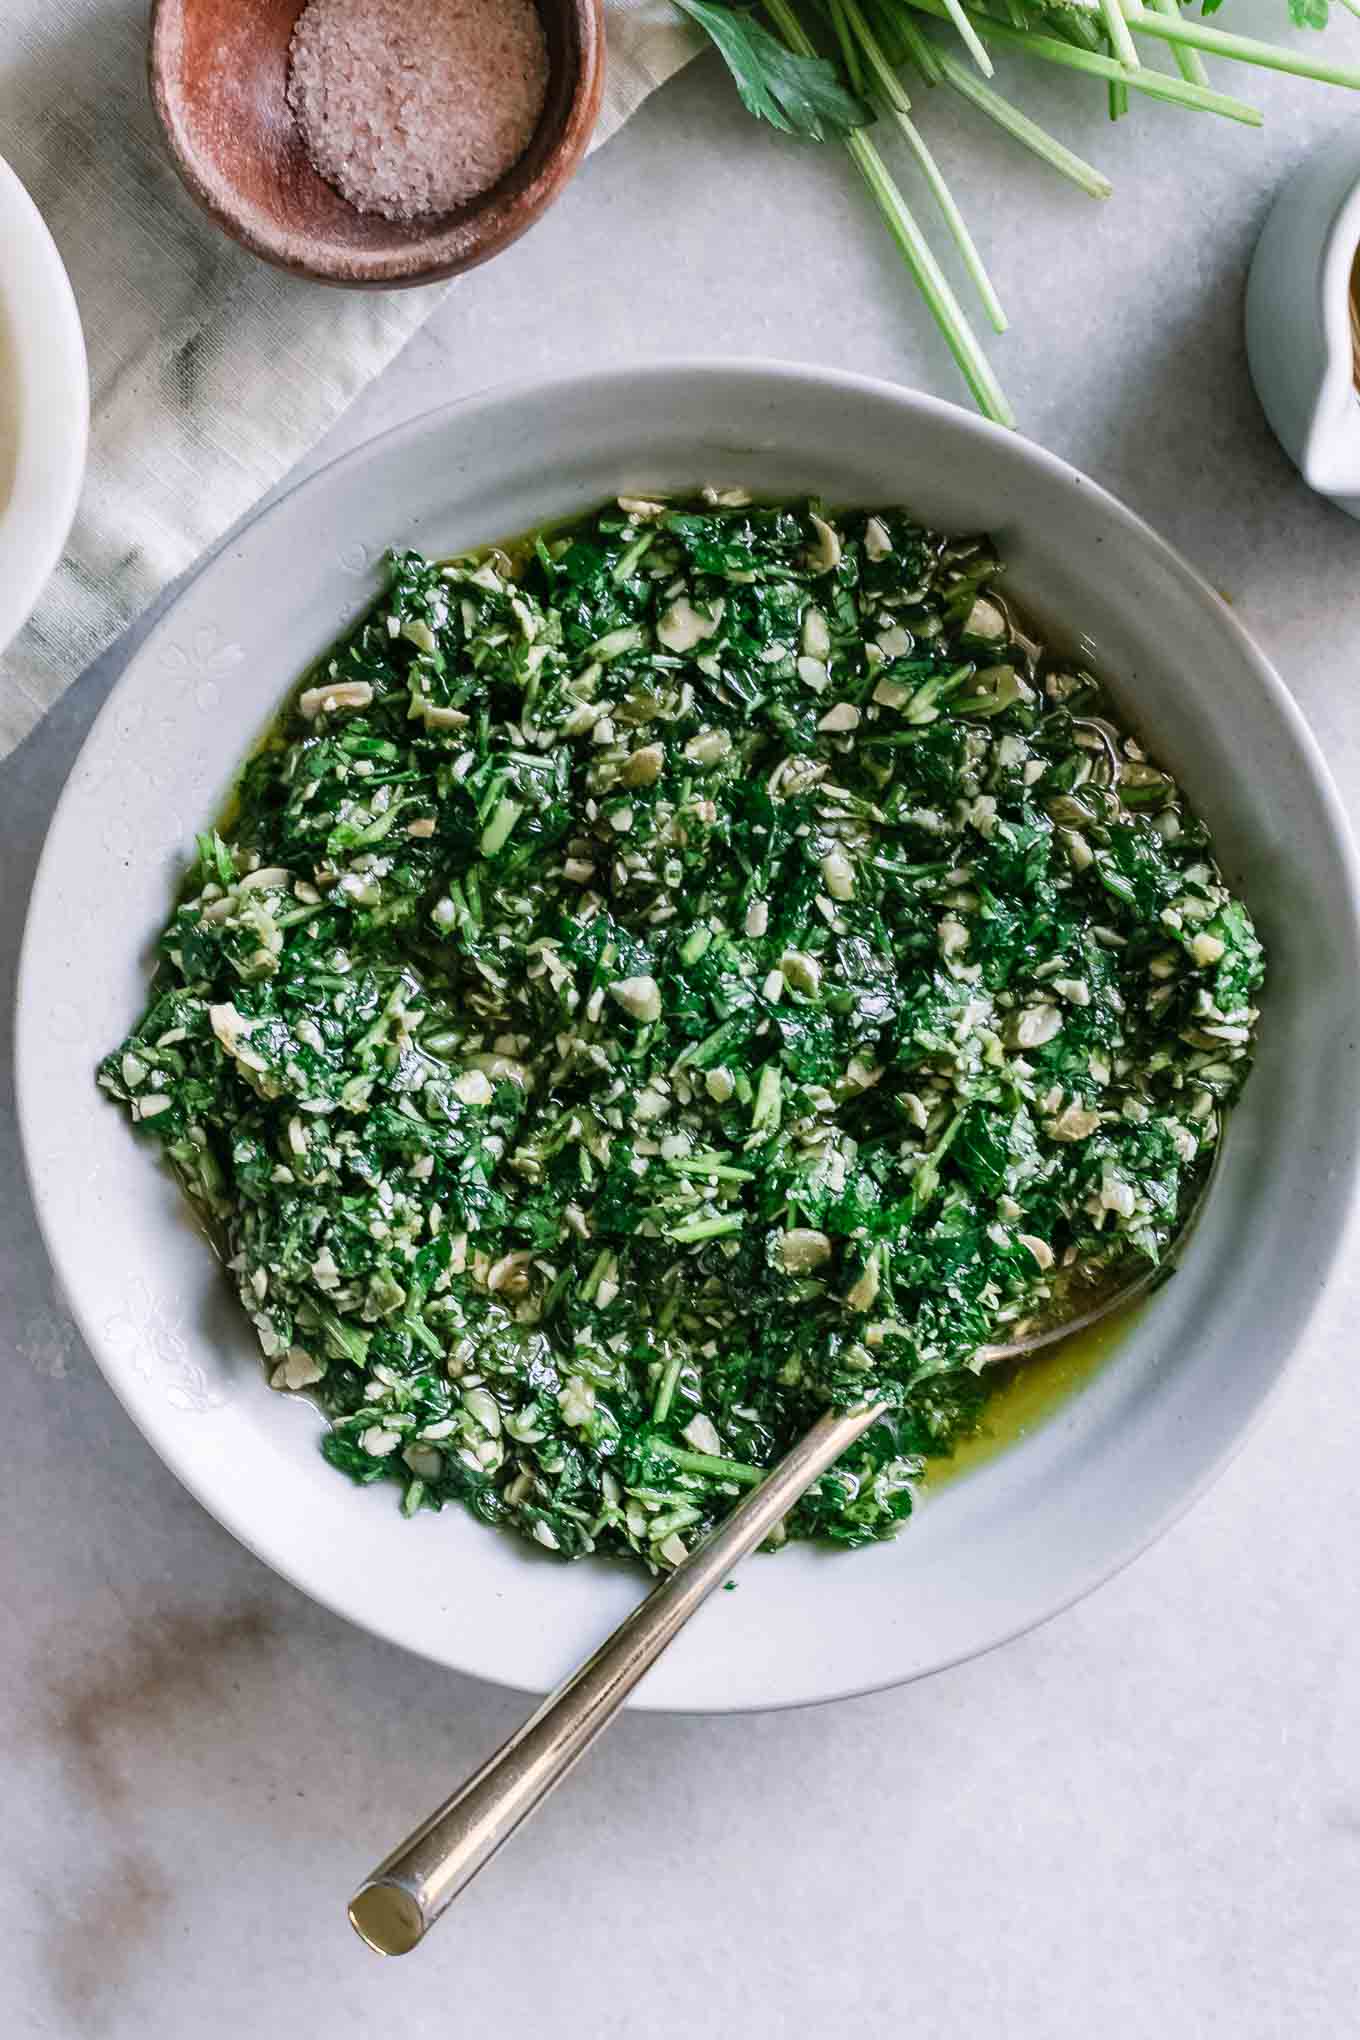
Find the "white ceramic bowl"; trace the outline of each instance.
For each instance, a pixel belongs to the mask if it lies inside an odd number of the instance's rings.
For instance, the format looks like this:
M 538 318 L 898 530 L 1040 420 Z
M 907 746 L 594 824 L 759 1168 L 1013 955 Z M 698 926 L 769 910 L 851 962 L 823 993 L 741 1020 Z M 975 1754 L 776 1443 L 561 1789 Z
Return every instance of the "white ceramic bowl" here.
M 45 224 L 17 175 L 0 159 L 0 653 L 26 620 L 60 555 L 74 517 L 84 471 L 88 426 L 88 372 L 79 316 L 66 272 Z
M 92 1086 L 93 1067 L 142 1009 L 148 946 L 164 919 L 194 828 L 218 810 L 232 771 L 299 672 L 369 600 L 388 543 L 446 553 L 585 508 L 618 491 L 740 481 L 770 495 L 814 491 L 841 502 L 905 503 L 933 524 L 994 530 L 1025 601 L 1084 642 L 1215 827 L 1227 871 L 1256 907 L 1273 961 L 1262 1054 L 1235 1122 L 1217 1188 L 1178 1277 L 1156 1296 L 1115 1358 L 1058 1416 L 994 1462 L 930 1496 L 899 1541 L 846 1556 L 802 1547 L 747 1562 L 736 1593 L 717 1596 L 640 1689 L 643 1707 L 715 1710 L 812 1701 L 902 1681 L 978 1651 L 1045 1617 L 1106 1577 L 1156 1535 L 1222 1467 L 1283 1371 L 1339 1249 L 1360 1153 L 1357 879 L 1345 825 L 1320 757 L 1287 693 L 1223 604 L 1151 531 L 1083 476 L 1028 443 L 945 404 L 882 384 L 792 366 L 715 363 L 644 368 L 489 394 L 399 429 L 332 467 L 266 513 L 194 582 L 139 652 L 94 728 L 54 818 L 34 893 L 19 982 L 19 1105 L 37 1207 L 61 1280 L 107 1378 L 159 1453 L 226 1526 L 303 1589 L 383 1636 L 456 1668 L 521 1688 L 546 1689 L 618 1621 L 640 1589 L 630 1571 L 588 1561 L 566 1569 L 454 1509 L 405 1522 L 386 1486 L 356 1491 L 321 1460 L 316 1412 L 267 1390 L 253 1340 L 171 1183 Z
M 1249 276 L 1245 308 L 1247 350 L 1251 375 L 1271 427 L 1310 487 L 1354 517 L 1360 517 L 1360 394 L 1349 304 L 1353 272 L 1360 257 L 1360 128 L 1352 117 L 1331 139 L 1313 151 L 1282 186 L 1259 238 Z

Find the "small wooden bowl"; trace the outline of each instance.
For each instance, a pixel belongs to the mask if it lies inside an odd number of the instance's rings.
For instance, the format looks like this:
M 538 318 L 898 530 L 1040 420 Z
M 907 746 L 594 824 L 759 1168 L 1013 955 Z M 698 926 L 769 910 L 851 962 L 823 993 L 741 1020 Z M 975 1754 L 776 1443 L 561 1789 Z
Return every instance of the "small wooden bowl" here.
M 547 40 L 549 73 L 545 111 L 525 154 L 492 190 L 454 211 L 402 224 L 356 210 L 313 169 L 286 98 L 289 44 L 303 0 L 153 0 L 148 56 L 152 98 L 175 165 L 187 188 L 219 226 L 253 253 L 297 275 L 341 286 L 397 288 L 448 278 L 491 258 L 531 226 L 561 192 L 583 156 L 597 117 L 604 79 L 603 0 L 537 0 Z

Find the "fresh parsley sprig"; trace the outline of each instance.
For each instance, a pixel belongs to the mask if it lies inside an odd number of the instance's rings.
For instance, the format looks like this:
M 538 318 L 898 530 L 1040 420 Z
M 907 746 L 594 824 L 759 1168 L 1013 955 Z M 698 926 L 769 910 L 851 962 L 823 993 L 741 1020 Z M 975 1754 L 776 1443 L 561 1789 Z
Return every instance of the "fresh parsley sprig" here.
M 1095 199 L 1110 195 L 1110 180 L 1011 103 L 989 82 L 992 44 L 1093 79 L 1107 91 L 1112 119 L 1128 112 L 1131 93 L 1260 127 L 1258 108 L 1210 85 L 1206 56 L 1360 90 L 1360 69 L 1317 60 L 1303 49 L 1236 35 L 1185 17 L 1179 0 L 810 0 L 824 44 L 835 43 L 834 57 L 812 37 L 795 0 L 763 0 L 773 34 L 749 8 L 715 0 L 674 0 L 719 49 L 748 111 L 790 136 L 845 145 L 982 412 L 1000 423 L 1014 423 L 1010 407 L 948 280 L 874 139 L 864 132 L 877 113 L 904 140 L 996 332 L 1007 324 L 984 262 L 912 115 L 912 104 L 899 74 L 908 65 L 926 86 L 944 84 Z M 1287 0 L 1294 26 L 1321 29 L 1328 21 L 1329 0 Z M 970 60 L 966 65 L 925 31 L 921 16 L 933 17 L 957 34 Z M 1140 54 L 1139 41 L 1167 46 L 1176 68 L 1173 76 Z M 1201 0 L 1204 15 L 1216 12 L 1222 0 Z M 1347 11 L 1360 17 L 1360 0 L 1340 0 Z
M 751 11 L 722 4 L 722 0 L 675 0 L 675 4 L 702 28 L 724 59 L 747 111 L 783 132 L 817 142 L 846 136 L 875 118 L 867 102 L 844 82 L 833 62 L 819 56 L 796 54 L 767 30 Z

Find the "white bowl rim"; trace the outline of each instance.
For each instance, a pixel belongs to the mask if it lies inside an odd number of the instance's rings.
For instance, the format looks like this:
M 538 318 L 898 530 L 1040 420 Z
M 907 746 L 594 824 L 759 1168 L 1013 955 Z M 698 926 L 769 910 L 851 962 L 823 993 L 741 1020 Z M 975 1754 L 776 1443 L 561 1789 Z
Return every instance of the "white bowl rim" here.
M 947 401 L 884 379 L 777 358 L 680 356 L 615 364 L 603 372 L 515 379 L 429 409 L 373 437 L 303 479 L 249 519 L 237 536 L 280 517 L 299 497 L 322 494 L 337 475 L 403 443 L 416 447 L 433 426 L 539 397 L 563 407 L 604 383 L 653 384 L 661 396 L 668 381 L 739 378 L 884 399 L 903 412 L 925 414 L 979 441 L 1015 450 L 1049 478 L 1071 484 L 1129 537 L 1146 548 L 1197 604 L 1207 605 L 1263 688 L 1306 762 L 1339 858 L 1352 946 L 1360 948 L 1360 864 L 1348 819 L 1319 744 L 1285 684 L 1245 628 L 1202 575 L 1153 528 L 1082 471 L 1027 439 Z M 1022 1619 L 999 1627 L 983 1641 L 941 1656 L 922 1669 L 780 1693 L 775 1699 L 731 1700 L 708 1684 L 706 1698 L 679 1703 L 650 1697 L 646 1684 L 626 1704 L 642 1712 L 707 1714 L 774 1711 L 885 1691 L 979 1656 L 1040 1626 L 1122 1571 L 1180 1519 L 1229 1466 L 1276 1399 L 1299 1355 L 1348 1240 L 1360 1245 L 1360 1157 L 1355 1155 L 1344 1185 L 1337 1185 L 1323 1258 L 1325 1276 L 1298 1312 L 1293 1345 L 1224 1443 L 1111 1561 L 1107 1554 Z M 78 758 L 52 814 L 33 884 L 16 977 L 15 1053 L 17 1113 L 27 1174 L 42 1237 L 77 1324 L 106 1381 L 144 1435 L 149 1435 L 120 1384 L 118 1365 L 106 1359 L 101 1328 L 82 1307 L 79 1290 L 68 1286 L 54 1204 L 40 1175 L 41 1137 L 24 1068 L 32 1061 L 42 1020 L 25 991 L 34 974 L 39 908 L 60 826 L 76 803 Z M 530 1694 L 544 1690 L 463 1652 L 457 1660 L 399 1634 L 369 1605 L 361 1612 L 341 1588 L 321 1587 L 258 1531 L 257 1514 L 190 1477 L 156 1437 L 147 1440 L 204 1508 L 250 1551 L 309 1597 L 375 1635 L 468 1676 Z M 198 570 L 139 650 L 139 660 L 173 629 L 175 610 L 211 561 Z M 120 707 L 121 676 L 85 738 L 81 757 L 113 720 Z M 280 675 L 279 699 L 294 675 Z
M 5 551 L 5 571 L 0 583 L 0 653 L 8 645 L 30 615 L 63 550 L 75 516 L 84 477 L 89 428 L 89 388 L 87 359 L 79 313 L 70 281 L 50 231 L 18 174 L 0 157 L 0 243 L 3 247 L 9 334 L 20 382 L 17 459 L 10 500 L 0 505 L 0 541 Z

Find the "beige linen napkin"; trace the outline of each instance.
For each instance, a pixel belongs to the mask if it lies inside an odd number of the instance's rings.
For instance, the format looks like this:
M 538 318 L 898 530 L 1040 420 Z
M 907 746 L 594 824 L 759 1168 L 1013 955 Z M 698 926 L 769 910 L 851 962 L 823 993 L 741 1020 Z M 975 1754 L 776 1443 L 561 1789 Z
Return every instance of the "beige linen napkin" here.
M 0 758 L 9 752 L 88 663 L 140 609 L 290 469 L 427 317 L 448 286 L 375 294 L 338 292 L 278 274 L 229 242 L 184 195 L 162 148 L 149 104 L 145 76 L 146 0 L 3 0 L 0 40 L 0 149 L 43 212 L 70 272 L 85 329 L 92 384 L 91 455 L 82 503 L 65 557 L 28 626 L 0 660 Z M 604 104 L 593 146 L 600 146 L 695 51 L 696 39 L 667 0 L 606 0 L 608 65 Z

